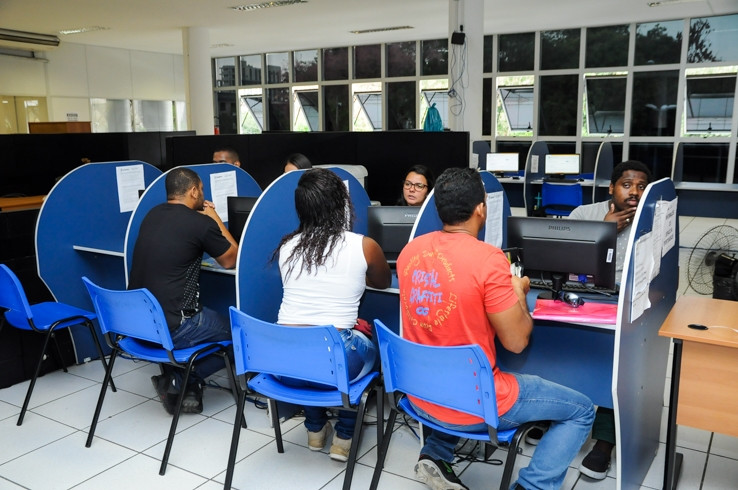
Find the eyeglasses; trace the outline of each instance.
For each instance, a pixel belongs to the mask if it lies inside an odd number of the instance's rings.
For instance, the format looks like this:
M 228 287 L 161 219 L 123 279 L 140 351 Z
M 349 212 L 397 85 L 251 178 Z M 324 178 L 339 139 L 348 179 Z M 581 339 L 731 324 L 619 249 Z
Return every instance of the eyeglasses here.
M 428 187 L 426 184 L 420 183 L 414 183 L 406 180 L 403 185 L 404 188 L 407 189 L 413 188 L 418 191 L 422 191 Z

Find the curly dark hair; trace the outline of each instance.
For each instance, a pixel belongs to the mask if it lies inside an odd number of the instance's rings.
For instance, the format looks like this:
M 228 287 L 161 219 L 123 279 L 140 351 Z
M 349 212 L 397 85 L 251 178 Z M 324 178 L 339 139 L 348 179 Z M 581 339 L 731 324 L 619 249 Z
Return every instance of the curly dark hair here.
M 324 264 L 342 238 L 343 232 L 353 229 L 354 212 L 347 188 L 339 176 L 330 170 L 319 168 L 314 168 L 305 171 L 299 180 L 295 193 L 295 206 L 300 223 L 297 229 L 283 237 L 272 256 L 272 260 L 276 259 L 282 246 L 294 237 L 300 235 L 298 241 L 286 262 L 289 266 L 287 275 L 291 274 L 298 258 L 302 258 L 302 269 L 308 273 Z
M 436 181 L 435 194 L 435 201 L 437 212 L 443 224 L 450 225 L 458 224 L 468 220 L 479 203 L 485 202 L 485 191 L 483 182 L 477 170 L 469 168 L 447 168 Z
M 651 170 L 642 162 L 634 160 L 628 160 L 620 163 L 615 166 L 611 175 L 611 183 L 614 185 L 625 172 L 629 170 L 632 170 L 644 173 L 647 178 L 647 182 L 650 183 L 653 181 L 653 176 Z

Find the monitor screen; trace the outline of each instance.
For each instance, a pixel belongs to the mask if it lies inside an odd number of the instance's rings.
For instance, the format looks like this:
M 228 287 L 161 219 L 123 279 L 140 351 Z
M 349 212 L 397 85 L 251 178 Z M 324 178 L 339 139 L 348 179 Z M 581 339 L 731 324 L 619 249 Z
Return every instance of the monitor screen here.
M 368 236 L 374 239 L 380 245 L 388 262 L 392 265 L 396 262 L 398 255 L 408 242 L 414 224 L 421 207 L 401 206 L 369 206 L 368 211 Z
M 517 173 L 519 169 L 519 157 L 518 153 L 488 153 L 486 156 L 486 170 L 499 176 L 503 176 L 505 172 L 510 172 Z
M 616 276 L 617 224 L 613 222 L 510 216 L 508 220 L 507 233 L 507 248 L 518 248 L 522 250 L 521 257 L 525 275 L 533 280 L 543 280 L 549 285 L 554 274 L 563 277 L 563 282 L 571 282 L 615 290 Z
M 228 212 L 228 230 L 237 242 L 240 243 L 240 239 L 246 224 L 248 217 L 256 202 L 259 197 L 228 196 L 227 200 Z
M 545 160 L 544 173 L 548 175 L 578 175 L 581 173 L 580 168 L 580 154 L 547 154 Z

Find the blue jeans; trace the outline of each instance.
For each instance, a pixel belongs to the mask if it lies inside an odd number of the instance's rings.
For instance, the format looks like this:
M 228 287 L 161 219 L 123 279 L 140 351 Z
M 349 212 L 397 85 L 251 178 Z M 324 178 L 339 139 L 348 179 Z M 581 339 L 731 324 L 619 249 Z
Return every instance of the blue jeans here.
M 551 424 L 536 448 L 529 466 L 520 470 L 517 482 L 512 483 L 513 489 L 517 483 L 528 489 L 557 489 L 562 486 L 568 466 L 577 454 L 588 437 L 594 418 L 595 411 L 592 402 L 584 395 L 574 390 L 532 375 L 515 374 L 519 387 L 519 394 L 514 406 L 499 418 L 499 430 L 511 429 L 525 422 L 550 420 Z M 454 449 L 460 438 L 432 430 L 420 452 L 436 459 L 452 462 Z M 471 426 L 461 426 L 445 423 L 430 416 L 428 417 L 441 425 L 458 430 L 475 431 L 486 428 L 485 424 L 478 424 Z M 417 410 L 420 415 L 428 415 L 422 410 Z
M 339 333 L 344 342 L 344 348 L 346 352 L 349 375 L 351 382 L 364 376 L 372 370 L 377 356 L 377 351 L 371 340 L 362 333 L 353 329 L 341 329 Z M 304 406 L 305 420 L 305 426 L 308 431 L 317 432 L 321 430 L 328 421 L 328 416 L 325 407 Z M 338 437 L 350 440 L 353 436 L 357 413 L 349 410 L 339 410 L 335 430 Z M 319 387 L 323 385 L 286 378 L 281 378 L 284 383 L 294 386 L 306 386 Z
M 227 340 L 231 340 L 232 336 L 229 323 L 218 313 L 204 306 L 200 312 L 193 316 L 184 320 L 180 325 L 171 335 L 175 349 L 188 348 L 203 343 Z M 224 367 L 223 361 L 219 356 L 210 355 L 197 362 L 190 377 L 189 384 L 202 381 Z M 180 386 L 183 373 L 181 369 L 171 368 L 165 368 L 165 373 L 174 374 L 176 386 Z M 232 349 L 229 349 L 229 356 L 232 356 Z

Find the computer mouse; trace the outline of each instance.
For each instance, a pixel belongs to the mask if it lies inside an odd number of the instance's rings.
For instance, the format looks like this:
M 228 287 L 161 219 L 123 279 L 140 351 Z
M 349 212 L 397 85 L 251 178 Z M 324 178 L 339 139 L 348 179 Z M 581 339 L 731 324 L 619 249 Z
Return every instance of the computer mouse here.
M 567 304 L 572 307 L 577 308 L 584 304 L 584 300 L 575 293 L 571 292 L 566 292 L 562 291 L 560 294 L 560 299 Z

